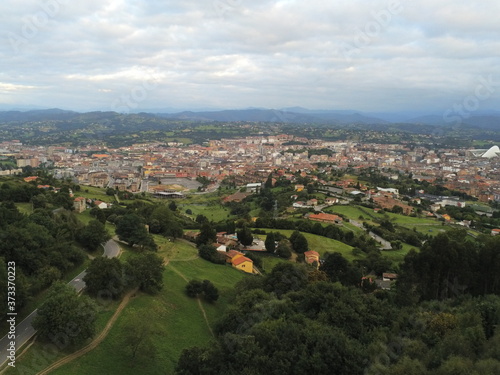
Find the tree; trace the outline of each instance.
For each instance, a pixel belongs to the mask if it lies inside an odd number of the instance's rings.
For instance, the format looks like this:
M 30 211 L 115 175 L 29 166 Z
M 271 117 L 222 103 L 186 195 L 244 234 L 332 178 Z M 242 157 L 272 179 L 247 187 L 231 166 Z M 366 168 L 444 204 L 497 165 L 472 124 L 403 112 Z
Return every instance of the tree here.
M 155 251 L 157 247 L 153 239 L 147 230 L 144 224 L 139 216 L 135 214 L 126 214 L 120 218 L 117 222 L 116 227 L 116 232 L 121 240 L 125 241 L 131 245 L 131 246 L 138 245 L 142 248 L 149 248 Z
M 169 207 L 162 205 L 155 208 L 150 215 L 145 212 L 144 213 L 147 218 L 149 216 L 149 221 L 150 229 L 152 233 L 159 233 L 165 236 L 171 236 L 175 238 L 182 236 L 182 227 L 176 218 L 173 212 L 178 208 L 173 200 L 169 205 Z M 146 207 L 147 211 L 149 207 Z
M 203 223 L 200 230 L 200 234 L 198 236 L 196 240 L 197 245 L 199 246 L 205 244 L 212 244 L 216 242 L 216 235 L 217 235 L 216 231 L 211 225 L 208 221 Z
M 87 273 L 82 280 L 86 282 L 86 288 L 89 294 L 96 296 L 106 296 L 110 295 L 113 299 L 119 297 L 123 291 L 124 287 L 122 272 L 122 266 L 119 260 L 116 258 L 99 257 L 92 261 L 87 269 Z
M 293 249 L 296 253 L 301 254 L 307 251 L 308 251 L 308 244 L 307 240 L 303 234 L 296 230 L 292 234 L 289 239 Z
M 302 289 L 307 283 L 307 276 L 305 268 L 288 262 L 277 264 L 272 270 L 270 274 L 267 275 L 265 279 L 264 290 L 268 292 L 274 292 L 279 297 L 288 292 Z
M 244 224 L 243 228 L 238 231 L 237 232 L 237 237 L 239 242 L 245 247 L 251 245 L 253 242 L 253 236 L 251 230 L 245 225 Z
M 31 201 L 33 208 L 33 209 L 40 208 L 46 208 L 47 204 L 47 199 L 45 195 L 46 194 L 41 194 L 34 196 L 31 200 Z
M 200 257 L 213 263 L 218 264 L 225 264 L 226 260 L 225 255 L 219 253 L 214 246 L 207 244 L 203 244 L 199 246 L 198 247 L 198 253 Z
M 168 206 L 169 209 L 174 212 L 177 210 L 177 203 L 176 205 L 175 201 L 171 201 Z
M 272 176 L 273 176 L 271 172 L 268 177 L 265 183 L 265 186 L 264 184 L 265 189 L 271 189 L 273 187 Z
M 83 228 L 77 236 L 80 243 L 86 248 L 91 251 L 93 251 L 97 249 L 99 245 L 105 242 L 110 239 L 110 236 L 104 225 L 98 220 L 91 220 L 88 225 Z
M 398 205 L 394 205 L 392 209 L 392 212 L 396 214 L 403 214 L 403 207 L 402 207 Z
M 90 211 L 90 215 L 102 223 L 105 224 L 106 220 L 106 216 L 103 211 L 99 208 L 97 207 L 93 207 Z
M 340 282 L 344 285 L 348 285 L 355 286 L 359 285 L 361 282 L 362 275 L 360 271 L 346 260 L 341 253 L 336 252 L 332 253 L 327 253 L 325 256 L 325 260 L 321 266 L 320 265 L 320 270 L 325 272 L 329 278 L 333 282 Z
M 189 297 L 194 298 L 196 297 L 203 292 L 203 283 L 200 281 L 196 280 L 192 280 L 190 281 L 189 281 L 185 288 L 186 293 Z
M 268 234 L 265 241 L 265 245 L 266 251 L 270 253 L 274 253 L 276 249 L 275 238 L 274 232 L 272 232 Z
M 131 310 L 124 319 L 123 324 L 124 329 L 121 330 L 121 340 L 124 348 L 126 348 L 129 353 L 129 358 L 133 361 L 143 360 L 144 361 L 154 359 L 156 349 L 151 338 L 156 332 L 155 327 L 151 325 L 150 320 L 144 318 L 143 313 L 136 310 Z
M 252 252 L 247 252 L 246 257 L 252 260 L 254 266 L 258 268 L 262 268 L 262 258 L 258 255 Z
M 188 296 L 193 298 L 202 296 L 207 302 L 212 303 L 216 301 L 219 297 L 219 293 L 217 288 L 208 280 L 203 280 L 203 282 L 196 280 L 191 280 L 186 286 L 186 293 Z
M 143 291 L 150 294 L 157 294 L 163 287 L 163 273 L 164 267 L 162 258 L 153 253 L 145 253 L 128 259 L 125 267 L 126 283 L 129 286 L 138 286 Z
M 72 286 L 59 282 L 51 288 L 46 299 L 38 309 L 38 314 L 33 322 L 33 326 L 38 332 L 42 340 L 51 341 L 61 349 L 69 345 L 80 345 L 87 339 L 92 337 L 95 332 L 95 323 L 97 316 L 97 306 L 90 298 L 84 295 L 79 297 L 78 294 Z
M 276 254 L 280 257 L 284 258 L 285 259 L 290 259 L 292 255 L 292 253 L 290 243 L 288 240 L 284 239 L 279 242 L 276 250 Z
M 208 280 L 204 280 L 203 283 L 203 289 L 204 297 L 207 302 L 212 303 L 216 301 L 219 297 L 219 293 L 217 288 Z
M 228 234 L 234 234 L 236 231 L 236 226 L 234 221 L 232 220 L 228 220 L 226 223 L 226 230 Z
M 201 214 L 198 214 L 195 220 L 197 223 L 201 224 L 209 222 L 208 218 L 205 216 Z

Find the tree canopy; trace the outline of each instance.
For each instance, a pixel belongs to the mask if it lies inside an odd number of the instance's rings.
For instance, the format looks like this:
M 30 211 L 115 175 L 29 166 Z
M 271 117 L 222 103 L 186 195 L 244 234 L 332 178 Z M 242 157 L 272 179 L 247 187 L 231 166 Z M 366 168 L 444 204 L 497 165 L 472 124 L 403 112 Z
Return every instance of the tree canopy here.
M 80 297 L 73 287 L 62 283 L 56 283 L 50 290 L 46 299 L 38 309 L 38 313 L 33 322 L 33 326 L 38 332 L 42 340 L 46 341 L 50 341 L 62 349 L 67 346 L 74 345 L 80 345 L 93 336 L 95 332 L 95 322 L 97 318 L 97 306 L 90 298 L 84 295 Z
M 87 272 L 83 279 L 86 284 L 86 290 L 91 295 L 99 297 L 108 297 L 117 298 L 122 294 L 124 287 L 124 282 L 122 272 L 122 266 L 119 260 L 116 258 L 99 257 L 92 260 L 92 261 L 87 269 Z

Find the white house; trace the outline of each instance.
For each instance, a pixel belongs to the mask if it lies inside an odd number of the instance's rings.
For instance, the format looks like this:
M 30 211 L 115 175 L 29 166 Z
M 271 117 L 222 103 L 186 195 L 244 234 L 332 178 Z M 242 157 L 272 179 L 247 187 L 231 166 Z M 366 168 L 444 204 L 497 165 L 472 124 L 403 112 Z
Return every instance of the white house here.
M 259 192 L 262 187 L 262 183 L 250 183 L 246 185 L 246 190 L 249 192 Z
M 93 202 L 95 206 L 101 209 L 105 209 L 109 207 L 108 203 L 97 200 L 96 200 Z

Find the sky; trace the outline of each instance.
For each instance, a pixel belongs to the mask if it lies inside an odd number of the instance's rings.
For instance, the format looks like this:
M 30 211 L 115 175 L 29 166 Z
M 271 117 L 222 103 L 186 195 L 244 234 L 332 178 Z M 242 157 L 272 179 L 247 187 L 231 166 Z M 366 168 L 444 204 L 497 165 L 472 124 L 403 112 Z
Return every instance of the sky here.
M 87 0 L 78 2 L 69 0 L 1 0 L 0 12 L 0 109 L 30 107 L 70 109 L 79 111 L 110 110 L 127 113 L 153 109 L 234 109 L 254 107 L 275 109 L 297 106 L 313 109 L 350 110 L 377 112 L 410 111 L 432 111 L 446 115 L 500 108 L 500 0 L 467 1 L 461 0 L 250 0 Z

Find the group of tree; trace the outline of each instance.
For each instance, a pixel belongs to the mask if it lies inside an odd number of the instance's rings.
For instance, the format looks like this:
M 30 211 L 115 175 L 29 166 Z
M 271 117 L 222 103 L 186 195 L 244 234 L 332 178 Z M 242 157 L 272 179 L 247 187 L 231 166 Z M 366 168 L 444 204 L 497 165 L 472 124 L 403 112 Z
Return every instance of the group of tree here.
M 102 244 L 111 238 L 110 234 L 106 229 L 104 224 L 97 220 L 91 220 L 77 235 L 77 239 L 84 247 L 90 251 L 95 251 Z
M 490 294 L 500 294 L 500 251 L 500 238 L 488 236 L 470 237 L 465 230 L 453 230 L 446 233 L 441 233 L 424 244 L 420 252 L 412 251 L 406 256 L 401 267 L 400 277 L 398 281 L 398 290 L 402 299 L 410 303 L 412 299 L 420 300 L 439 299 L 445 299 L 468 294 L 475 296 Z
M 302 254 L 307 251 L 309 250 L 308 242 L 304 235 L 297 230 L 291 234 L 291 235 L 289 239 L 291 245 L 294 251 L 298 254 Z
M 252 245 L 253 241 L 253 235 L 250 229 L 245 224 L 241 229 L 237 231 L 237 238 L 240 243 L 245 247 Z
M 216 325 L 217 340 L 206 347 L 192 347 L 183 351 L 177 364 L 176 373 L 182 375 L 214 373 L 235 374 L 265 373 L 274 374 L 413 374 L 417 375 L 498 374 L 500 369 L 500 297 L 493 295 L 473 297 L 469 295 L 440 301 L 420 302 L 411 306 L 399 305 L 397 294 L 385 291 L 366 294 L 361 288 L 343 286 L 337 282 L 339 278 L 349 277 L 349 267 L 339 257 L 332 257 L 331 266 L 342 263 L 334 269 L 329 266 L 320 271 L 290 263 L 279 264 L 265 277 L 244 279 L 236 287 L 232 303 Z M 340 272 L 342 277 L 331 277 Z
M 42 341 L 46 341 L 56 345 L 59 350 L 70 349 L 76 346 L 80 346 L 88 339 L 94 336 L 96 328 L 95 324 L 97 317 L 97 306 L 95 302 L 87 296 L 79 296 L 73 287 L 67 284 L 61 282 L 57 282 L 52 286 L 43 303 L 38 309 L 38 313 L 33 322 L 33 326 L 37 331 Z
M 0 257 L 5 262 L 16 262 L 16 308 L 20 309 L 27 303 L 29 298 L 49 286 L 54 282 L 61 279 L 66 273 L 83 263 L 86 254 L 76 246 L 75 241 L 83 227 L 83 226 L 71 211 L 56 211 L 41 209 L 37 209 L 29 216 L 21 214 L 12 202 L 2 202 L 0 206 Z M 1 279 L 5 287 L 3 291 L 7 290 L 6 279 Z M 0 311 L 5 314 L 6 303 Z
M 146 226 L 144 219 L 135 213 L 129 213 L 122 216 L 116 220 L 116 233 L 120 240 L 127 242 L 131 246 L 135 245 L 142 249 L 147 249 L 156 250 L 157 246 L 149 232 Z
M 94 259 L 90 264 L 84 277 L 87 292 L 92 296 L 104 298 L 111 298 L 115 299 L 119 298 L 126 289 L 137 287 L 144 292 L 152 294 L 158 293 L 163 288 L 163 273 L 164 267 L 162 258 L 151 252 L 137 253 L 123 264 L 116 258 L 99 257 Z
M 212 303 L 218 300 L 219 296 L 218 290 L 213 284 L 213 283 L 208 280 L 198 281 L 200 280 L 192 280 L 187 283 L 185 290 L 188 296 L 194 298 L 199 297 L 203 297 L 207 302 Z
M 151 234 L 158 234 L 166 237 L 177 238 L 182 237 L 184 226 L 194 224 L 192 220 L 178 213 L 176 208 L 171 205 L 160 204 L 156 205 L 141 200 L 137 200 L 125 207 L 119 205 L 115 205 L 110 208 L 101 210 L 97 209 L 95 213 L 97 219 L 104 223 L 108 221 L 116 225 L 116 232 L 120 239 L 128 243 L 132 246 L 136 246 L 142 249 L 156 250 L 156 245 Z

